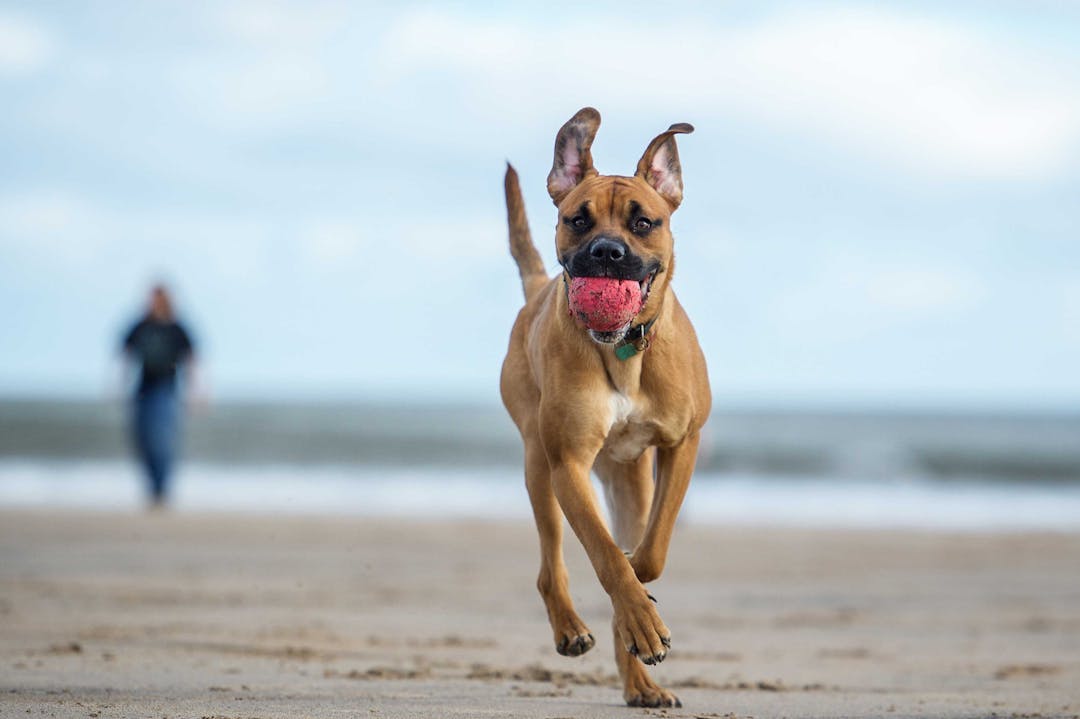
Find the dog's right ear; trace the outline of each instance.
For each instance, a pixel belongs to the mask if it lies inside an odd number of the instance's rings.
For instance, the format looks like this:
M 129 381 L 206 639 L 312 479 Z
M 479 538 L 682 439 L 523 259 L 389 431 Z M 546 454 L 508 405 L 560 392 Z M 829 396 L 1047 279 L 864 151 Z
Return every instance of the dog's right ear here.
M 598 174 L 592 163 L 591 146 L 601 121 L 598 111 L 590 107 L 584 107 L 562 126 L 556 138 L 553 165 L 547 181 L 548 191 L 557 207 L 563 199 L 581 180 Z

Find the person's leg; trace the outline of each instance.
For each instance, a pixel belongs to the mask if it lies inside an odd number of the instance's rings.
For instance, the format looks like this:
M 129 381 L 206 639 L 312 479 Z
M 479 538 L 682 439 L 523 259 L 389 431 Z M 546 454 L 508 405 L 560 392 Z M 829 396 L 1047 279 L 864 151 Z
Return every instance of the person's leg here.
M 160 501 L 160 491 L 153 447 L 154 424 L 153 417 L 153 399 L 150 393 L 145 391 L 140 391 L 133 400 L 132 413 L 132 436 L 136 456 L 146 478 L 148 492 L 150 500 L 155 503 Z
M 167 480 L 167 462 L 161 455 L 159 447 L 155 444 L 154 448 L 151 452 L 148 464 L 150 483 L 151 499 L 152 503 L 156 505 L 163 504 L 166 498 Z
M 177 439 L 177 414 L 175 390 L 167 385 L 153 390 L 149 404 L 149 466 L 151 481 L 152 498 L 155 503 L 161 504 L 168 498 L 169 482 L 174 458 Z
M 177 428 L 176 398 L 174 389 L 167 386 L 145 388 L 137 397 L 135 403 L 135 430 L 136 448 L 147 478 L 150 502 L 155 505 L 163 504 L 168 495 L 168 482 L 175 451 Z

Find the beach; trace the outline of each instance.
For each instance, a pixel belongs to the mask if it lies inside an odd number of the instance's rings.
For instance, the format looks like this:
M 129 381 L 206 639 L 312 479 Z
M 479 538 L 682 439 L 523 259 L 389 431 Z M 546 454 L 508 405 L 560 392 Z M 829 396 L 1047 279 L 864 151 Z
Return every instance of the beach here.
M 529 521 L 182 512 L 168 513 L 8 508 L 0 511 L 0 712 L 4 716 L 107 717 L 412 717 L 417 716 L 610 717 L 643 714 L 672 717 L 1010 716 L 1080 716 L 1080 533 L 730 527 L 692 523 L 679 525 L 665 575 L 650 587 L 674 639 L 671 655 L 652 675 L 679 695 L 684 708 L 643 710 L 623 706 L 611 655 L 610 606 L 572 534 L 566 544 L 573 596 L 598 645 L 581 659 L 557 656 L 534 584 L 538 559 L 535 532 Z

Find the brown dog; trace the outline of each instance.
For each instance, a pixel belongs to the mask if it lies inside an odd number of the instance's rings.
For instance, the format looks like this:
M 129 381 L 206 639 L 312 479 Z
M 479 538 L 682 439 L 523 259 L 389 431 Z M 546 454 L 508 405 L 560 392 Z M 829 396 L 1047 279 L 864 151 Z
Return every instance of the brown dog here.
M 526 302 L 515 321 L 501 375 L 501 396 L 524 441 L 526 482 L 539 534 L 542 559 L 538 583 L 560 655 L 578 656 L 592 648 L 595 639 L 573 608 L 561 546 L 563 513 L 588 554 L 600 582 L 612 599 L 616 659 L 627 703 L 632 706 L 680 706 L 678 698 L 652 681 L 643 665 L 663 661 L 670 646 L 670 634 L 644 584 L 661 576 L 674 526 L 696 461 L 700 430 L 710 412 L 711 398 L 705 361 L 693 328 L 670 285 L 674 264 L 670 217 L 682 200 L 681 170 L 674 136 L 694 130 L 689 124 L 676 124 L 650 142 L 632 177 L 600 176 L 593 166 L 590 149 L 601 119 L 596 109 L 583 108 L 558 132 L 548 190 L 558 210 L 557 251 L 564 277 L 549 279 L 530 235 L 516 171 L 509 166 L 505 180 L 511 250 L 521 273 Z M 571 310 L 570 287 L 576 278 L 599 277 L 635 281 L 644 300 L 639 313 L 624 327 L 604 331 L 588 330 Z M 590 482 L 590 469 L 600 477 L 611 514 L 613 532 L 608 532 Z

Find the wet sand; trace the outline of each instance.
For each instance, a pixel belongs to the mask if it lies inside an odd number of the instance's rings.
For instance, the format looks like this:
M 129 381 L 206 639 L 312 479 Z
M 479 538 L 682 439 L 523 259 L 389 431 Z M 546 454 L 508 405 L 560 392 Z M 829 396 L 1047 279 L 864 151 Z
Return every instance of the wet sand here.
M 575 660 L 555 654 L 541 603 L 534 588 L 538 554 L 531 524 L 184 514 L 141 515 L 0 511 L 0 715 L 74 717 L 417 717 L 422 716 L 621 717 L 645 714 L 670 717 L 866 716 L 1044 717 L 1080 715 L 1080 535 L 772 530 L 681 526 L 663 579 L 650 585 L 675 642 L 669 659 L 652 674 L 680 695 L 684 709 L 628 709 L 622 703 L 611 656 L 610 605 L 571 534 L 567 552 L 578 611 L 597 635 L 597 647 Z

